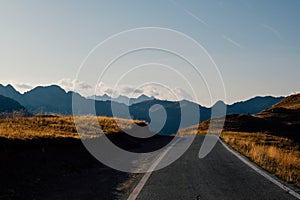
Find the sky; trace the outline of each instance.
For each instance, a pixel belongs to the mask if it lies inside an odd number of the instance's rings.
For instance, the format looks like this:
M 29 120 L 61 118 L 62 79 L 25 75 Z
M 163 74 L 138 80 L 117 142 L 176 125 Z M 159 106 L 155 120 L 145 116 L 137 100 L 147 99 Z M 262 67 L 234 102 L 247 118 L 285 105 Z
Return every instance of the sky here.
M 225 0 L 179 0 L 93 1 L 69 1 L 65 0 L 39 1 L 29 0 L 25 1 L 4 0 L 0 2 L 0 84 L 12 84 L 18 91 L 25 92 L 38 85 L 58 84 L 66 90 L 74 90 L 85 96 L 100 94 L 137 96 L 141 94 L 152 95 L 158 98 L 174 100 L 183 98 L 193 100 L 208 107 L 218 99 L 231 103 L 253 97 L 270 95 L 279 96 L 300 92 L 300 22 L 300 1 L 294 0 Z M 132 51 L 119 58 L 107 68 L 109 62 L 127 51 Z M 140 46 L 145 48 L 137 51 L 132 50 Z

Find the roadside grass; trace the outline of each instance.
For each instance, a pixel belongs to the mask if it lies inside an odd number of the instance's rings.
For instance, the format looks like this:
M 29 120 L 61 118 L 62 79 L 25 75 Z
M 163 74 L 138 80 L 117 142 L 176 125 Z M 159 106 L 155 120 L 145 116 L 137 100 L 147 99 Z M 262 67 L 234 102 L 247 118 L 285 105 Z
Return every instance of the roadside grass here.
M 136 120 L 132 120 L 113 118 L 105 117 L 101 116 L 97 117 L 91 116 L 77 116 L 76 121 L 79 126 L 80 130 L 88 130 L 91 134 L 82 135 L 78 135 L 73 116 L 34 116 L 36 117 L 21 118 L 23 117 L 9 118 L 4 118 L 0 119 L 0 137 L 12 139 L 19 139 L 26 140 L 24 139 L 43 138 L 67 138 L 65 137 L 74 138 L 81 138 L 79 137 L 87 138 L 96 137 L 104 133 L 105 134 L 122 132 L 122 130 L 130 129 L 133 123 L 146 126 L 145 122 Z
M 177 135 L 193 135 L 195 134 L 200 135 L 207 134 L 209 125 L 211 123 L 208 121 L 206 121 L 201 123 L 197 125 L 196 125 L 181 129 L 178 131 Z M 211 132 L 213 132 L 212 130 Z
M 266 133 L 254 132 L 243 132 L 226 130 L 226 126 L 220 136 L 223 140 L 225 142 L 234 149 L 250 159 L 252 161 L 260 166 L 267 171 L 281 179 L 296 186 L 296 187 L 300 188 L 300 144 L 293 140 L 288 138 L 284 137 L 284 132 L 281 136 L 278 132 L 278 136 Z M 181 130 L 177 133 L 180 135 L 196 134 L 199 135 L 207 134 L 209 122 L 207 121 L 194 126 L 189 127 Z M 214 129 L 211 129 L 210 133 L 214 134 Z
M 300 145 L 292 140 L 282 137 L 272 135 L 264 133 L 255 133 L 233 132 L 225 131 L 221 134 L 221 138 L 228 144 L 236 150 L 247 157 L 254 162 L 260 166 L 264 169 L 285 181 L 294 185 L 300 188 Z

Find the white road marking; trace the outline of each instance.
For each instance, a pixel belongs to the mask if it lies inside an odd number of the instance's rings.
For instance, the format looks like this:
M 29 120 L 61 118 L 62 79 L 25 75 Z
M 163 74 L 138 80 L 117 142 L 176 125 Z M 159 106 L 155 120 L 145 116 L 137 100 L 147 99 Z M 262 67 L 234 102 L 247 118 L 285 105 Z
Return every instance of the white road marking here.
M 145 173 L 141 180 L 140 181 L 130 195 L 127 199 L 128 200 L 135 200 L 139 194 L 149 178 L 151 176 L 152 172 L 161 161 L 174 145 L 178 143 L 181 139 L 182 138 L 179 138 L 165 150 L 153 164 L 149 169 L 150 172 Z
M 244 163 L 254 170 L 255 171 L 282 189 L 293 196 L 299 199 L 300 199 L 300 194 L 295 191 L 292 189 L 286 186 L 274 178 L 266 172 L 258 167 L 253 163 L 247 159 L 242 155 L 236 151 L 234 150 L 230 147 L 223 141 L 219 138 L 220 143 L 230 152 Z
M 242 155 L 234 150 L 219 138 L 220 143 L 231 153 L 239 159 L 248 166 L 261 175 L 285 191 L 298 199 L 300 199 L 300 194 L 295 191 L 292 189 L 286 186 L 274 178 L 266 172 L 262 170 L 253 163 L 251 162 Z M 136 200 L 137 197 L 143 188 L 150 176 L 151 176 L 152 172 L 149 172 L 144 175 L 133 191 L 130 195 L 127 200 Z M 179 138 L 163 152 L 160 156 L 155 162 L 148 170 L 153 171 L 155 168 L 163 158 L 173 146 L 181 140 L 181 138 Z

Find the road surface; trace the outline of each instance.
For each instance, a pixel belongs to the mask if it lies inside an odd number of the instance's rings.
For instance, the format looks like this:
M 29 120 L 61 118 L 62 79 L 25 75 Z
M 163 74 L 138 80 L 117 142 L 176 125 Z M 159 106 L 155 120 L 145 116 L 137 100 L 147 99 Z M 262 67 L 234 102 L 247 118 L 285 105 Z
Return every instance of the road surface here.
M 208 156 L 203 159 L 198 158 L 199 150 L 205 136 L 197 136 L 188 151 L 178 160 L 169 166 L 161 170 L 152 173 L 137 195 L 136 199 L 141 200 L 217 200 L 244 200 L 248 199 L 255 200 L 288 200 L 297 199 L 249 167 L 230 152 L 219 142 L 218 142 L 213 150 Z

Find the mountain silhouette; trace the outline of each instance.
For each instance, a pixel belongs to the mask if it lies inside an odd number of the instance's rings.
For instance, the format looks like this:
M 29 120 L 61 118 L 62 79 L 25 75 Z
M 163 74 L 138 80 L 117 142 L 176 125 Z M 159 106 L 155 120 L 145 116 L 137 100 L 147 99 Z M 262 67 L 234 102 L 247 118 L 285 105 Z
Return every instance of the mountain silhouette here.
M 259 113 L 255 114 L 231 114 L 226 116 L 225 122 L 223 130 L 228 131 L 238 132 L 255 133 L 266 133 L 270 134 L 284 137 L 292 139 L 300 143 L 300 135 L 298 134 L 300 129 L 300 94 L 295 94 L 297 95 L 292 95 L 282 99 L 282 100 Z M 198 129 L 200 133 L 207 130 L 210 124 L 210 120 L 208 120 L 203 122 L 198 125 L 187 128 L 187 130 L 194 130 Z M 217 118 L 213 120 L 217 122 L 223 119 Z
M 26 110 L 25 109 L 21 104 L 14 100 L 10 98 L 2 96 L 1 94 L 0 97 L 0 112 L 10 112 L 22 110 Z
M 149 97 L 143 94 L 136 98 L 130 98 L 126 96 L 120 95 L 118 97 L 114 98 L 109 96 L 110 95 L 105 94 L 103 95 L 95 95 L 87 97 L 89 99 L 100 101 L 111 101 L 119 103 L 122 103 L 126 105 L 131 105 L 137 103 L 143 102 L 144 101 L 152 100 L 155 98 L 153 97 Z
M 29 111 L 35 114 L 49 114 L 72 115 L 72 99 L 73 95 L 80 102 L 81 110 L 77 114 L 87 115 L 88 114 L 93 114 L 111 117 L 128 118 L 132 117 L 133 119 L 144 120 L 149 123 L 152 121 L 150 116 L 156 116 L 161 117 L 162 113 L 166 113 L 167 116 L 165 125 L 160 132 L 162 134 L 169 134 L 176 133 L 179 128 L 186 127 L 205 121 L 211 118 L 212 112 L 214 117 L 225 115 L 224 110 L 227 106 L 227 114 L 257 114 L 277 103 L 283 98 L 281 97 L 256 97 L 249 100 L 227 105 L 223 102 L 219 101 L 210 108 L 208 108 L 186 100 L 178 101 L 159 100 L 143 95 L 135 99 L 131 99 L 131 104 L 129 106 L 123 103 L 112 101 L 108 99 L 112 99 L 107 95 L 101 96 L 106 100 L 100 101 L 83 97 L 79 94 L 74 92 L 67 92 L 57 85 L 45 86 L 39 86 L 23 94 L 22 94 L 17 91 L 10 85 L 4 86 L 0 84 L 0 95 L 8 97 L 17 101 Z M 183 119 L 181 111 L 198 110 L 198 112 L 190 112 L 201 116 L 198 122 L 193 121 L 196 116 L 190 115 L 185 115 Z M 114 109 L 117 113 L 112 112 L 112 105 Z M 129 109 L 129 113 L 125 111 Z M 156 104 L 161 106 L 155 106 Z M 181 121 L 181 127 L 179 126 Z
M 227 114 L 256 114 L 268 108 L 277 103 L 283 99 L 283 97 L 275 97 L 268 96 L 264 97 L 255 97 L 245 101 L 238 102 L 228 106 Z
M 8 97 L 17 101 L 18 101 L 19 103 L 22 98 L 22 94 L 20 93 L 16 90 L 15 89 L 12 85 L 8 84 L 7 86 L 4 86 L 0 84 L 0 95 L 7 97 Z
M 18 102 L 10 98 L 0 95 L 0 117 L 9 117 L 14 115 L 15 116 L 28 116 L 30 115 L 25 108 Z
M 200 120 L 194 123 L 198 123 L 201 121 L 207 120 L 210 116 L 210 109 L 199 105 L 195 103 L 185 100 L 179 102 L 175 101 L 171 101 L 159 100 L 155 99 L 153 100 L 145 101 L 140 103 L 134 104 L 130 107 L 130 112 L 135 120 L 136 119 L 144 120 L 147 122 L 152 122 L 149 113 L 149 109 L 153 116 L 160 116 L 154 113 L 161 113 L 161 110 L 164 109 L 167 115 L 165 126 L 161 129 L 160 133 L 165 134 L 176 133 L 179 129 L 181 123 L 182 127 L 180 128 L 189 126 L 193 122 L 193 118 L 192 113 L 195 114 L 195 109 L 199 111 Z M 190 115 L 186 115 L 183 119 L 182 116 L 182 111 L 188 111 L 191 110 Z M 152 107 L 156 105 L 162 106 L 155 110 L 151 110 L 151 106 Z

